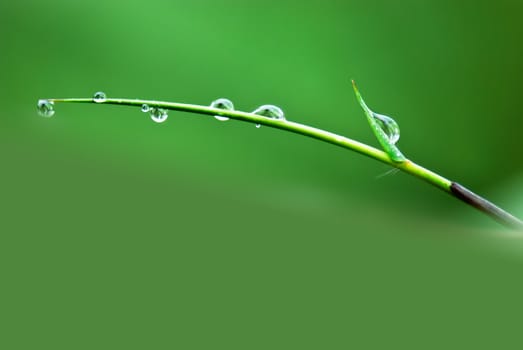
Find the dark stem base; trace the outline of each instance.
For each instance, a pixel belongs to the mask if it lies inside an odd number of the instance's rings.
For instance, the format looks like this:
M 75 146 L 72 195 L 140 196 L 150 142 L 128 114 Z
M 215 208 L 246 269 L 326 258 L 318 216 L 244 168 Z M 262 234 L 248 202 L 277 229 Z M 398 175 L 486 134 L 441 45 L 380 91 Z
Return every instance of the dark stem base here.
M 450 188 L 453 195 L 459 199 L 474 207 L 492 217 L 492 218 L 505 225 L 519 230 L 523 230 L 523 222 L 509 213 L 498 207 L 492 203 L 457 183 L 453 182 Z

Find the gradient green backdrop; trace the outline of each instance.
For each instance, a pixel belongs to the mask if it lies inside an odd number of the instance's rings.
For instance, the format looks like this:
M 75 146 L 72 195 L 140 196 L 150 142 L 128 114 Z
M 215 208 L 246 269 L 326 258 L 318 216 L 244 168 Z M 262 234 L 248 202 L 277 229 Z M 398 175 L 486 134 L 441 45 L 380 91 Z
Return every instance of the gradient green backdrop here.
M 60 105 L 51 120 L 36 115 L 36 99 L 48 97 L 89 97 L 98 89 L 113 97 L 157 99 L 208 105 L 216 97 L 230 98 L 238 109 L 249 111 L 264 103 L 281 106 L 290 120 L 309 124 L 377 145 L 348 82 L 354 77 L 371 108 L 395 117 L 403 131 L 399 145 L 407 157 L 473 189 L 519 216 L 523 216 L 522 106 L 523 42 L 523 2 L 514 0 L 484 1 L 118 1 L 76 2 L 64 1 L 3 1 L 0 5 L 0 54 L 2 110 L 0 120 L 0 349 L 378 349 L 521 348 L 522 272 L 520 239 L 442 192 L 404 174 L 379 177 L 389 168 L 363 156 L 290 133 L 233 121 L 221 123 L 209 117 L 171 112 L 167 123 L 157 124 L 135 108 L 93 105 Z

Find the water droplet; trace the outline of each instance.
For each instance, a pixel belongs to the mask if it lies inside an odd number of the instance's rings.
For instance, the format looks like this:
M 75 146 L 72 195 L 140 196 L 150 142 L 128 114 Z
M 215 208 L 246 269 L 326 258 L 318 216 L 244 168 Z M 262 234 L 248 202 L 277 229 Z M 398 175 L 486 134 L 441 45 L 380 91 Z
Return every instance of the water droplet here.
M 262 105 L 252 112 L 253 114 L 257 114 L 263 116 L 274 119 L 284 121 L 286 120 L 284 114 L 284 113 L 281 108 L 278 107 L 273 105 Z M 256 124 L 257 129 L 258 128 L 262 127 L 261 126 L 260 124 Z
M 141 108 L 141 111 L 145 113 L 149 112 L 150 110 L 150 109 L 149 105 L 145 104 L 143 104 Z
M 384 132 L 388 139 L 391 144 L 396 144 L 400 137 L 400 130 L 398 125 L 395 120 L 387 116 L 372 112 L 372 115 L 375 119 L 378 124 Z
M 45 117 L 49 117 L 53 116 L 55 112 L 54 107 L 54 103 L 51 101 L 43 99 L 42 99 L 38 101 L 37 106 L 38 112 L 41 116 Z
M 162 123 L 162 122 L 166 121 L 167 117 L 168 117 L 168 113 L 166 109 L 158 108 L 156 107 L 152 107 L 150 110 L 150 115 L 152 120 L 158 123 Z
M 96 92 L 93 97 L 93 101 L 96 103 L 101 103 L 106 101 L 106 94 L 103 92 Z
M 259 107 L 254 111 L 251 113 L 271 118 L 284 121 L 286 120 L 284 114 L 284 113 L 281 108 L 278 107 L 273 105 L 263 105 Z
M 232 102 L 232 101 L 229 100 L 224 98 L 221 98 L 216 100 L 211 103 L 210 107 L 232 111 L 234 110 L 234 106 Z M 216 115 L 214 116 L 217 120 L 221 121 L 225 121 L 229 120 L 229 117 L 228 117 Z
M 256 124 L 255 126 L 256 128 L 260 128 L 261 126 L 261 124 Z

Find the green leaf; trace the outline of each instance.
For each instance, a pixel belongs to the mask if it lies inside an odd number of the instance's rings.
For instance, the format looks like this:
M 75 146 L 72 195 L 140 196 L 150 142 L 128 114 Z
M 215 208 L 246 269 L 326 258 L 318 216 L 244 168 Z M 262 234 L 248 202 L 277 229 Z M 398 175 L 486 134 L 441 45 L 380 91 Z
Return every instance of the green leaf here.
M 376 137 L 384 150 L 394 162 L 404 162 L 406 158 L 395 144 L 399 139 L 400 133 L 398 124 L 390 117 L 373 112 L 365 103 L 353 79 L 352 81 L 353 88 L 357 99 L 365 113 L 370 126 Z

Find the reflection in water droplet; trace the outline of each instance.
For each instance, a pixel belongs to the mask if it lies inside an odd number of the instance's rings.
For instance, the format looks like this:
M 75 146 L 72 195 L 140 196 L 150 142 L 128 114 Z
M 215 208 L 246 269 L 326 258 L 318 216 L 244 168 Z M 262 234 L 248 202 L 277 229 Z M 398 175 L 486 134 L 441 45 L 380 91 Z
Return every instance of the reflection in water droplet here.
M 106 94 L 103 92 L 99 92 L 101 91 L 97 92 L 96 92 L 93 97 L 93 101 L 96 103 L 101 103 L 106 101 Z
M 143 104 L 141 108 L 141 111 L 145 113 L 150 111 L 150 107 L 146 104 Z
M 150 110 L 150 115 L 152 120 L 158 123 L 162 123 L 163 122 L 167 119 L 168 115 L 168 113 L 166 109 L 159 108 L 155 107 L 152 107 Z
M 386 135 L 388 139 L 391 144 L 396 144 L 400 137 L 400 130 L 398 125 L 395 120 L 387 116 L 372 112 L 373 116 L 377 122 Z
M 54 109 L 54 103 L 51 101 L 43 99 L 42 99 L 38 101 L 37 106 L 38 111 L 39 115 L 40 115 L 44 117 L 49 117 L 53 116 L 55 112 Z
M 233 102 L 229 100 L 224 98 L 221 98 L 216 100 L 211 103 L 210 107 L 232 111 L 234 110 Z M 214 117 L 218 120 L 221 121 L 225 121 L 229 120 L 229 118 L 224 116 L 215 115 Z

